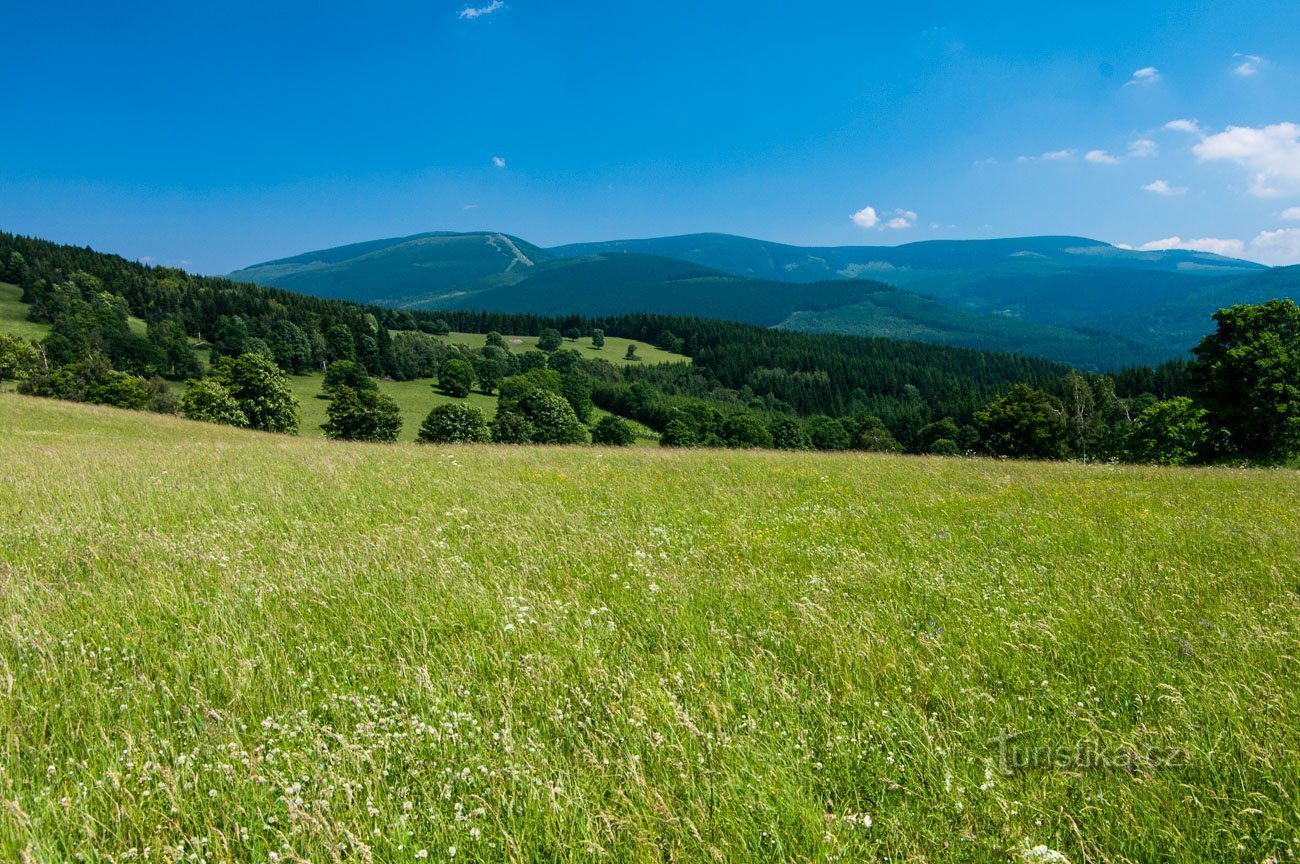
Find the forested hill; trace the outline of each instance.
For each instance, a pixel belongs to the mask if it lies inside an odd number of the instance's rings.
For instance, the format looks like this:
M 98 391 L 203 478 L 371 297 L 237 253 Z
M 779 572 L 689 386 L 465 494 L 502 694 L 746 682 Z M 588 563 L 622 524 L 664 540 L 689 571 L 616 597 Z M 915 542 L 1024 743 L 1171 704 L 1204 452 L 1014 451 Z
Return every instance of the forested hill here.
M 555 317 L 458 309 L 435 313 L 362 305 L 142 264 L 88 249 L 0 233 L 1 280 L 20 284 L 34 318 L 55 325 L 45 351 L 54 364 L 78 364 L 90 351 L 128 374 L 184 379 L 197 373 L 177 343 L 188 339 L 210 347 L 217 357 L 262 350 L 288 372 L 301 373 L 319 367 L 329 356 L 328 336 L 333 328 L 346 328 L 357 347 L 358 359 L 372 374 L 407 379 L 428 373 L 412 365 L 402 334 L 446 330 L 536 335 L 546 328 L 604 333 L 658 344 L 670 333 L 674 348 L 695 359 L 692 388 L 703 394 L 720 387 L 806 415 L 872 410 L 885 417 L 896 411 L 923 419 L 966 415 L 1017 383 L 1041 384 L 1058 379 L 1068 368 L 1043 359 L 887 339 L 786 332 L 750 325 L 702 318 L 644 314 Z M 127 313 L 149 323 L 145 336 L 124 326 Z

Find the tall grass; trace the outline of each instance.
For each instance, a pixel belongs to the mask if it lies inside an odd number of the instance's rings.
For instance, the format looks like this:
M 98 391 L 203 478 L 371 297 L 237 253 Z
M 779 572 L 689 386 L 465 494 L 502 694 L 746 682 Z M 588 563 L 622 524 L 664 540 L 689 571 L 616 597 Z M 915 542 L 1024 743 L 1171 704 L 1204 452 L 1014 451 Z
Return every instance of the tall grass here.
M 351 445 L 250 433 L 159 417 L 0 395 L 0 861 L 181 861 L 1207 861 L 1290 861 L 1300 843 L 1300 676 L 1297 671 L 1300 480 L 1293 472 L 1170 470 L 847 455 Z

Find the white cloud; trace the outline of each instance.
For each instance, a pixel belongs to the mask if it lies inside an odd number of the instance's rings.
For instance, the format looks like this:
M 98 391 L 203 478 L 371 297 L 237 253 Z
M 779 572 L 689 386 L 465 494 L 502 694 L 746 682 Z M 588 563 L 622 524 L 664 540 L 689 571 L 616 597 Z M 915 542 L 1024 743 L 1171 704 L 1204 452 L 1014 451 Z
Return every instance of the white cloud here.
M 1202 130 L 1198 122 L 1194 120 L 1186 119 L 1176 119 L 1165 124 L 1163 128 L 1166 130 L 1185 132 L 1191 134 L 1201 134 Z
M 899 230 L 908 229 L 915 226 L 918 216 L 914 211 L 898 209 L 887 219 L 882 220 L 881 216 L 874 207 L 868 206 L 851 215 L 851 219 L 855 224 L 864 229 L 890 229 Z
M 504 8 L 506 4 L 501 0 L 493 0 L 489 5 L 482 7 L 465 7 L 457 16 L 463 20 L 472 20 L 483 16 L 490 15 Z
M 475 204 L 467 204 L 463 206 L 463 211 L 468 211 L 478 209 L 479 205 Z
M 1164 197 L 1175 197 L 1183 195 L 1189 191 L 1187 187 L 1181 186 L 1171 186 L 1165 179 L 1159 179 L 1140 187 L 1145 191 L 1151 192 Z
M 1300 264 L 1300 228 L 1287 228 L 1262 232 L 1250 243 L 1251 257 L 1261 263 L 1279 266 Z
M 1115 165 L 1120 164 L 1120 159 L 1103 150 L 1090 150 L 1085 154 L 1084 159 L 1089 162 L 1094 164 Z
M 868 206 L 851 215 L 851 220 L 860 227 L 866 229 L 871 229 L 877 227 L 881 221 L 874 207 Z
M 1294 221 L 1300 221 L 1300 207 L 1290 207 L 1283 211 L 1280 216 L 1283 220 Z
M 1251 77 L 1257 74 L 1260 66 L 1264 63 L 1264 59 L 1256 55 L 1239 53 L 1234 54 L 1234 58 L 1243 61 L 1233 69 L 1234 74 L 1241 77 Z
M 1300 124 L 1283 122 L 1263 127 L 1229 127 L 1223 132 L 1203 137 L 1200 143 L 1193 147 L 1193 151 L 1202 162 L 1218 160 L 1232 161 L 1252 172 L 1251 193 L 1258 197 L 1275 197 L 1300 191 Z
M 996 157 L 991 156 L 984 159 L 975 161 L 973 164 L 977 167 L 988 167 L 997 165 L 998 161 Z
M 1151 158 L 1159 155 L 1159 148 L 1156 142 L 1149 139 L 1138 139 L 1130 143 L 1128 153 L 1129 158 Z
M 1205 252 L 1232 257 L 1239 257 L 1245 252 L 1245 245 L 1242 240 L 1234 239 L 1203 238 L 1184 241 L 1180 236 L 1175 236 L 1150 242 L 1138 246 L 1138 251 L 1155 251 L 1184 250 Z
M 507 167 L 506 159 L 500 156 L 492 156 L 492 162 L 493 166 L 499 169 L 503 169 Z
M 1160 74 L 1157 68 L 1153 66 L 1148 66 L 1137 70 L 1133 73 L 1132 77 L 1125 86 L 1140 85 L 1150 85 L 1160 81 Z
M 918 217 L 915 212 L 900 209 L 895 211 L 895 216 L 886 223 L 886 227 L 897 230 L 907 229 L 914 226 Z

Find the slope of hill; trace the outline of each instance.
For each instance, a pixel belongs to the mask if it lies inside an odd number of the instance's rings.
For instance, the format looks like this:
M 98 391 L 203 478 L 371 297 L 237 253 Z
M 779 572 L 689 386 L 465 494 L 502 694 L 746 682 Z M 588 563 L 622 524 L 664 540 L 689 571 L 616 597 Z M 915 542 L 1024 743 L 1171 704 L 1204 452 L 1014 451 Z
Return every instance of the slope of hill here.
M 578 310 L 591 315 L 615 315 L 636 312 L 716 318 L 798 330 L 914 340 L 977 349 L 1026 353 L 1085 368 L 1099 369 L 1161 361 L 1168 358 L 1137 342 L 1102 333 L 1003 318 L 949 307 L 923 296 L 869 280 L 845 280 L 800 284 L 732 276 L 680 261 L 628 253 L 556 261 L 511 276 L 488 281 L 478 288 L 413 299 L 408 306 L 421 309 L 478 309 L 560 315 Z
M 1207 281 L 1195 292 L 1179 298 L 1114 314 L 1080 319 L 1081 326 L 1098 328 L 1151 346 L 1159 353 L 1173 355 L 1196 343 L 1206 330 L 1206 310 L 1214 310 L 1237 304 L 1262 302 L 1275 298 L 1300 299 L 1300 265 L 1273 269 L 1259 274 Z
M 952 459 L 735 452 L 338 444 L 0 394 L 0 584 L 1 645 L 0 861 L 71 861 L 93 844 L 92 860 L 179 860 L 178 848 L 211 861 L 578 861 L 935 860 L 936 849 L 964 861 L 1092 860 L 1281 861 L 1294 845 L 1296 754 L 1300 749 L 1294 647 L 1300 616 L 1292 562 L 1300 559 L 1300 486 L 1293 472 L 1152 469 Z
M 452 292 L 486 278 L 526 270 L 552 258 L 547 252 L 522 240 L 498 233 L 461 234 L 439 232 L 375 241 L 316 251 L 257 265 L 230 274 L 230 278 L 324 297 L 400 306 L 408 297 L 433 291 Z

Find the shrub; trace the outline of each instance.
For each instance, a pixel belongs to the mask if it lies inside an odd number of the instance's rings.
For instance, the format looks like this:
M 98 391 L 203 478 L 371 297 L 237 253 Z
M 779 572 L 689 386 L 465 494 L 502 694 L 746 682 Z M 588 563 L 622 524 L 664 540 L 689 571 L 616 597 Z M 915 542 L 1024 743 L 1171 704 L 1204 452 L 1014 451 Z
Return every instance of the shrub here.
M 431 410 L 421 426 L 417 440 L 424 443 L 479 443 L 491 440 L 485 413 L 478 407 L 460 403 L 438 405 Z
M 355 391 L 372 390 L 378 389 L 378 385 L 361 364 L 350 360 L 337 360 L 329 365 L 326 372 L 322 388 L 323 394 L 332 395 L 341 387 L 345 386 Z
M 636 435 L 631 425 L 621 418 L 613 415 L 609 415 L 602 418 L 595 426 L 592 432 L 592 442 L 597 445 L 612 446 L 628 446 L 635 442 Z
M 396 440 L 402 425 L 400 410 L 396 402 L 390 397 L 376 390 L 366 390 L 358 391 L 346 386 L 340 386 L 327 410 L 328 421 L 321 426 L 327 437 L 334 439 L 376 442 L 391 442 Z
M 463 398 L 468 396 L 471 391 L 474 379 L 473 370 L 469 362 L 458 358 L 450 358 L 442 363 L 438 373 L 438 384 L 444 393 L 455 398 Z
M 247 419 L 249 428 L 265 431 L 296 434 L 298 430 L 298 404 L 291 391 L 286 376 L 273 361 L 258 354 L 247 353 L 235 358 L 225 358 L 214 368 L 212 377 L 227 390 Z
M 212 379 L 202 379 L 191 382 L 180 400 L 180 412 L 182 416 L 194 420 L 246 428 L 250 423 L 237 402 L 223 385 Z

